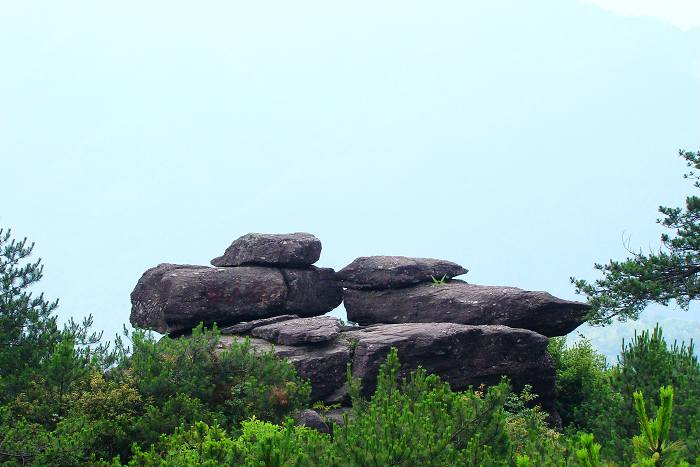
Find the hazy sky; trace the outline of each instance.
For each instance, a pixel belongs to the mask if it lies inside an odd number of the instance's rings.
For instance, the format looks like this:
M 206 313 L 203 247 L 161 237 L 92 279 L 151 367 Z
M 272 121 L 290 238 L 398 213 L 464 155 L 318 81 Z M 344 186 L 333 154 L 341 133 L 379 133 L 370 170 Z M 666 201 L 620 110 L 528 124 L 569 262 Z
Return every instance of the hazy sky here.
M 624 257 L 623 238 L 629 237 L 632 248 L 657 249 L 660 230 L 655 221 L 659 204 L 679 205 L 690 190 L 677 149 L 700 150 L 700 13 L 695 1 L 419 1 L 230 1 L 0 2 L 0 185 L 3 194 L 0 224 L 34 241 L 46 267 L 40 289 L 61 300 L 60 317 L 94 315 L 96 326 L 112 336 L 128 321 L 131 290 L 145 269 L 162 262 L 206 264 L 237 237 L 248 232 L 313 232 L 324 242 L 320 265 L 339 269 L 360 255 L 386 254 L 446 258 L 470 269 L 465 279 L 473 283 L 511 285 L 576 299 L 569 276 L 596 278 L 593 262 Z M 700 337 L 700 309 L 685 313 L 674 308 L 648 311 L 642 326 L 662 319 L 670 336 Z M 581 329 L 611 356 L 632 330 L 630 323 L 605 329 Z

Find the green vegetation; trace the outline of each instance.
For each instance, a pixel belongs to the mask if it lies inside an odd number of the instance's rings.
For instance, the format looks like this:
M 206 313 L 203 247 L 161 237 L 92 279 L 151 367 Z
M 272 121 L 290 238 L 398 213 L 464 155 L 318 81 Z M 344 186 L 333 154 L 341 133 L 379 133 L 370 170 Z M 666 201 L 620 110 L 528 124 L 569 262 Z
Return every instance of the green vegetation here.
M 578 293 L 585 294 L 592 308 L 589 322 L 596 324 L 607 324 L 616 318 L 620 320 L 637 319 L 641 311 L 651 302 L 667 305 L 674 299 L 682 308 L 687 309 L 690 302 L 700 297 L 700 196 L 687 196 L 684 208 L 659 207 L 659 211 L 664 217 L 656 221 L 663 226 L 674 231 L 671 235 L 665 233 L 661 237 L 662 247 L 661 251 L 648 253 L 630 251 L 632 256 L 623 261 L 611 261 L 607 264 L 595 264 L 595 268 L 603 272 L 603 277 L 592 284 L 584 280 L 571 279 Z M 694 187 L 700 189 L 700 175 L 696 171 L 700 170 L 700 152 L 691 152 L 680 150 L 680 155 L 691 169 L 683 178 L 695 180 Z
M 432 285 L 438 285 L 436 286 L 445 285 L 446 283 L 446 275 L 444 275 L 439 279 L 438 279 L 431 275 L 430 278 L 431 276 Z
M 629 343 L 624 343 L 616 365 L 607 368 L 604 357 L 594 351 L 588 341 L 584 340 L 568 348 L 564 347 L 564 338 L 558 338 L 550 340 L 550 351 L 558 367 L 557 374 L 558 410 L 564 422 L 565 433 L 590 432 L 601 445 L 601 457 L 614 460 L 623 465 L 631 465 L 636 458 L 634 445 L 630 442 L 640 431 L 639 399 L 652 411 L 659 411 L 663 406 L 664 398 L 655 399 L 660 387 L 668 385 L 673 387 L 673 417 L 666 417 L 671 438 L 683 442 L 683 456 L 687 459 L 700 458 L 700 363 L 695 355 L 692 343 L 688 346 L 674 344 L 670 346 L 665 342 L 661 328 L 657 326 L 654 330 L 641 332 Z M 668 440 L 668 431 L 664 439 Z
M 585 340 L 567 347 L 563 338 L 551 339 L 549 348 L 557 368 L 558 411 L 563 421 L 562 431 L 549 426 L 536 396 L 528 386 L 514 393 L 505 379 L 498 385 L 455 392 L 437 376 L 419 369 L 400 379 L 400 355 L 393 349 L 379 372 L 376 391 L 370 399 L 362 399 L 359 385 L 348 368 L 348 385 L 353 405 L 342 425 L 332 424 L 332 433 L 324 434 L 294 424 L 290 416 L 309 405 L 310 384 L 300 379 L 291 364 L 268 353 L 256 352 L 247 340 L 234 341 L 220 349 L 220 332 L 198 326 L 189 337 L 158 339 L 140 329 L 116 339 L 112 346 L 100 343 L 101 334 L 90 332 L 91 318 L 59 328 L 52 313 L 58 304 L 33 295 L 27 290 L 41 278 L 41 262 L 26 262 L 32 247 L 10 239 L 9 233 L 0 234 L 0 465 L 108 465 L 169 466 L 192 465 L 329 466 L 400 465 L 534 466 L 665 465 L 700 465 L 700 368 L 692 343 L 668 346 L 659 327 L 624 344 L 618 364 L 611 366 Z M 317 404 L 319 410 L 332 408 Z

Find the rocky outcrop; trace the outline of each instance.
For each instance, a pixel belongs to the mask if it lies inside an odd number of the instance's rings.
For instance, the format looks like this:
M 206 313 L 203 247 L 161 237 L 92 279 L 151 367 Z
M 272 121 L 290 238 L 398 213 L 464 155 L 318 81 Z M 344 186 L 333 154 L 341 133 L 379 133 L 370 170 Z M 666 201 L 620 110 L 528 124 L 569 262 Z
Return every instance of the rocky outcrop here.
M 206 325 L 226 326 L 288 314 L 306 317 L 322 315 L 338 306 L 342 300 L 342 288 L 338 283 L 333 269 L 310 266 L 318 259 L 321 249 L 320 241 L 311 234 L 297 233 L 281 235 L 248 234 L 233 242 L 222 258 L 213 262 L 227 267 L 213 267 L 186 265 L 163 264 L 145 271 L 131 295 L 132 307 L 130 321 L 134 326 L 151 329 L 163 333 L 183 333 L 202 322 Z
M 331 341 L 339 335 L 341 328 L 340 322 L 336 318 L 325 316 L 320 317 L 302 318 L 283 321 L 254 328 L 251 332 L 251 335 L 279 344 L 286 345 L 300 345 Z
M 296 315 L 280 315 L 273 317 L 243 322 L 230 326 L 224 327 L 220 329 L 221 334 L 225 335 L 230 334 L 245 334 L 258 327 L 293 319 L 300 318 Z
M 216 322 L 221 328 L 220 352 L 236 341 L 247 339 L 255 351 L 268 351 L 291 361 L 300 376 L 310 380 L 312 401 L 347 403 L 346 370 L 351 365 L 353 377 L 359 379 L 367 396 L 375 390 L 378 371 L 392 347 L 397 347 L 404 375 L 419 367 L 439 375 L 457 391 L 482 384 L 496 384 L 506 375 L 517 389 L 529 383 L 539 396 L 538 402 L 554 414 L 554 366 L 547 350 L 547 336 L 565 335 L 583 322 L 588 309 L 587 305 L 557 298 L 545 292 L 527 291 L 518 288 L 474 285 L 453 278 L 467 272 L 461 265 L 445 260 L 396 256 L 360 257 L 337 273 L 330 269 L 311 266 L 320 258 L 321 242 L 311 234 L 296 233 L 283 235 L 249 234 L 236 240 L 221 257 L 212 260 L 213 267 L 188 265 L 162 264 L 145 272 L 132 293 L 131 324 L 165 333 L 184 334 L 202 321 L 206 326 Z M 329 316 L 320 316 L 342 303 L 343 295 L 348 318 L 362 326 L 348 326 Z M 319 421 L 310 413 L 303 416 L 313 424 Z
M 274 234 L 249 233 L 237 239 L 228 247 L 223 255 L 212 260 L 211 265 L 219 267 L 250 265 L 267 265 L 297 267 L 305 267 L 314 264 L 320 257 L 322 246 L 318 238 L 308 233 Z
M 467 273 L 466 269 L 459 265 L 450 261 L 427 258 L 411 258 L 403 256 L 372 256 L 357 258 L 349 265 L 337 272 L 337 277 L 343 286 L 353 289 L 366 289 L 379 290 L 402 287 L 435 280 L 448 279 Z
M 302 346 L 276 345 L 260 338 L 249 338 L 250 346 L 258 352 L 273 352 L 276 356 L 286 358 L 295 366 L 299 376 L 309 380 L 312 386 L 311 397 L 312 401 L 320 400 L 330 404 L 344 401 L 347 395 L 345 388 L 346 371 L 347 365 L 352 360 L 352 349 L 348 342 L 341 338 L 337 338 L 331 341 L 319 344 Z M 221 336 L 218 349 L 223 350 L 229 347 L 232 342 L 239 342 L 246 338 L 243 336 Z
M 375 291 L 347 289 L 344 295 L 344 303 L 349 320 L 365 325 L 381 323 L 446 322 L 465 324 L 490 324 L 529 329 L 547 336 L 559 336 L 567 334 L 584 322 L 588 308 L 586 304 L 559 299 L 545 292 L 527 291 L 512 287 L 485 286 L 468 284 L 457 279 L 441 284 L 422 284 L 407 288 Z
M 131 323 L 137 326 L 152 329 L 162 333 L 172 332 L 194 327 L 200 322 L 210 325 L 215 322 L 225 324 L 274 316 L 276 310 L 284 309 L 287 292 L 287 288 L 282 275 L 278 270 L 258 267 L 224 268 L 195 267 L 191 268 L 165 264 L 149 270 L 143 275 L 131 297 L 132 301 Z
M 503 375 L 509 377 L 516 387 L 529 383 L 542 398 L 548 400 L 552 399 L 555 370 L 551 359 L 547 353 L 547 338 L 532 331 L 501 326 L 475 326 L 447 323 L 408 323 L 404 324 L 378 325 L 344 333 L 343 337 L 356 343 L 353 355 L 353 376 L 361 380 L 364 392 L 369 395 L 374 392 L 378 370 L 385 361 L 392 346 L 397 348 L 404 376 L 420 366 L 430 373 L 438 374 L 456 390 L 463 390 L 481 384 L 497 384 Z
M 340 332 L 333 339 L 317 344 L 310 342 L 294 345 L 274 345 L 268 340 L 250 338 L 251 345 L 259 351 L 272 351 L 278 356 L 288 358 L 295 366 L 300 376 L 310 380 L 312 387 L 312 399 L 328 403 L 347 402 L 346 367 L 351 363 L 353 376 L 361 381 L 364 394 L 371 395 L 375 390 L 377 373 L 392 347 L 397 347 L 404 377 L 420 366 L 429 372 L 439 374 L 455 391 L 482 384 L 496 384 L 506 375 L 517 389 L 529 383 L 538 395 L 543 406 L 553 408 L 555 367 L 547 351 L 547 338 L 532 331 L 501 326 L 475 326 L 447 323 L 407 323 L 400 324 L 380 325 Z M 219 348 L 224 349 L 244 336 L 223 336 Z M 283 326 L 292 320 L 280 322 L 270 326 Z

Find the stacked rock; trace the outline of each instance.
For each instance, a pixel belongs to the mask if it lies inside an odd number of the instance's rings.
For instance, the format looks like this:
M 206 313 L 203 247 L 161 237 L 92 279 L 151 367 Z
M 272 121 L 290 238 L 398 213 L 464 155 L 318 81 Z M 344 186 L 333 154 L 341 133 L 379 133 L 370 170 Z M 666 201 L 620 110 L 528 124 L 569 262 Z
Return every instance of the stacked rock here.
M 163 333 L 184 333 L 202 322 L 206 325 L 216 324 L 223 326 L 264 318 L 283 319 L 291 317 L 320 316 L 336 307 L 342 302 L 342 289 L 336 281 L 333 269 L 312 266 L 320 257 L 321 243 L 315 236 L 305 233 L 274 235 L 250 233 L 234 241 L 222 256 L 210 261 L 214 267 L 170 264 L 161 264 L 146 271 L 138 282 L 131 295 L 132 307 L 130 321 L 135 326 L 151 329 Z
M 587 304 L 559 299 L 545 292 L 527 291 L 513 287 L 486 286 L 469 284 L 463 281 L 451 278 L 464 274 L 468 271 L 455 263 L 442 260 L 396 256 L 359 257 L 336 274 L 342 285 L 347 288 L 344 294 L 344 303 L 348 319 L 362 325 L 385 323 L 413 323 L 444 322 L 474 325 L 500 325 L 531 330 L 549 337 L 565 335 L 583 323 L 588 309 Z
M 476 286 L 453 278 L 468 272 L 463 266 L 444 260 L 390 256 L 360 257 L 336 274 L 332 269 L 312 266 L 320 257 L 321 242 L 311 234 L 297 233 L 283 235 L 249 234 L 237 239 L 222 256 L 210 261 L 214 267 L 162 264 L 145 272 L 132 293 L 131 324 L 165 333 L 183 334 L 201 322 L 219 325 L 223 335 L 218 347 L 223 350 L 237 340 L 248 338 L 255 349 L 269 351 L 292 361 L 301 377 L 309 379 L 312 387 L 311 399 L 328 403 L 347 402 L 346 367 L 351 364 L 353 376 L 361 381 L 365 395 L 374 392 L 378 370 L 393 346 L 398 349 L 404 375 L 419 366 L 439 375 L 457 391 L 473 386 L 498 383 L 502 376 L 507 376 L 516 388 L 529 384 L 546 410 L 553 412 L 555 368 L 547 350 L 547 337 L 568 333 L 583 322 L 587 308 L 585 304 L 558 299 L 544 292 L 531 292 L 511 287 Z M 322 315 L 342 303 L 343 295 L 348 318 L 361 326 L 344 326 L 337 318 Z

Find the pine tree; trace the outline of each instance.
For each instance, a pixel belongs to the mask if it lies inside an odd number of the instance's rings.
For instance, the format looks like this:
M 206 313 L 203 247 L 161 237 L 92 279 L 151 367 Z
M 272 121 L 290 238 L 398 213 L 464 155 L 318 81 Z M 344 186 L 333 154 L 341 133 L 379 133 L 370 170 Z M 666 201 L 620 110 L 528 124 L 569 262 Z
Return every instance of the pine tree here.
M 43 266 L 40 258 L 33 262 L 28 259 L 33 252 L 34 244 L 28 245 L 26 237 L 20 241 L 13 239 L 10 230 L 0 229 L 0 402 L 9 399 L 23 388 L 31 378 L 31 374 L 52 352 L 55 344 L 60 336 L 55 317 L 51 315 L 58 305 L 58 300 L 51 302 L 45 299 L 43 293 L 35 296 L 29 291 L 30 287 L 42 278 Z
M 668 465 L 678 465 L 679 461 L 678 457 L 682 449 L 682 443 L 678 441 L 670 441 L 671 420 L 673 401 L 673 390 L 670 386 L 660 388 L 660 405 L 656 419 L 649 419 L 648 417 L 642 392 L 637 391 L 633 394 L 636 412 L 638 417 L 641 433 L 632 439 L 638 463 L 632 465 L 637 467 Z
M 659 207 L 659 211 L 664 217 L 656 221 L 664 227 L 674 231 L 673 235 L 665 234 L 661 236 L 662 247 L 659 251 L 646 254 L 640 251 L 623 261 L 611 261 L 607 264 L 595 264 L 595 268 L 603 273 L 603 278 L 591 283 L 571 277 L 577 292 L 586 295 L 591 306 L 589 322 L 593 324 L 609 324 L 614 319 L 622 320 L 637 319 L 642 310 L 651 302 L 666 305 L 674 299 L 683 309 L 687 309 L 690 302 L 700 298 L 700 196 L 687 196 L 684 208 Z M 691 152 L 680 150 L 679 154 L 691 169 L 683 178 L 695 180 L 693 187 L 700 189 L 700 152 Z

